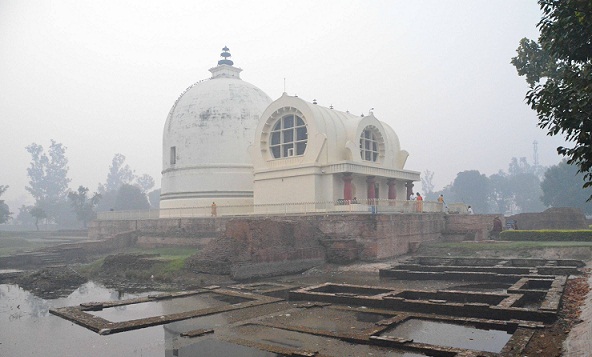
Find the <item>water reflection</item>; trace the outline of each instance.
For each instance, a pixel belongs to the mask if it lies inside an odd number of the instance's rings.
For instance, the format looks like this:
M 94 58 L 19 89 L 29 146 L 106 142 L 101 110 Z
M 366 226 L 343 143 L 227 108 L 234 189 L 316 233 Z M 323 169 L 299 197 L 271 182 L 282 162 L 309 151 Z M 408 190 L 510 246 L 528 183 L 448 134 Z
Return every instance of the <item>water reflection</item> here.
M 0 356 L 113 356 L 117 355 L 126 356 L 155 356 L 162 357 L 165 353 L 164 335 L 162 326 L 153 327 L 110 336 L 101 336 L 91 331 L 49 313 L 49 309 L 80 304 L 89 302 L 126 299 L 155 293 L 132 294 L 109 289 L 93 282 L 89 282 L 82 285 L 68 296 L 56 299 L 46 300 L 36 296 L 16 285 L 8 284 L 0 284 Z

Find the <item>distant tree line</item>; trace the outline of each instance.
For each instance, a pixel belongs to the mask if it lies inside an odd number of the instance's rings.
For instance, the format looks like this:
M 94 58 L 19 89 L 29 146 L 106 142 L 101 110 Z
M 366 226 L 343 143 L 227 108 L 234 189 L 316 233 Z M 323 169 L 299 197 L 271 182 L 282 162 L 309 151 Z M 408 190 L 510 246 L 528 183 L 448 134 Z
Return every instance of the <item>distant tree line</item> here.
M 578 208 L 588 215 L 592 215 L 592 203 L 586 200 L 592 193 L 592 188 L 582 188 L 582 184 L 584 174 L 578 171 L 578 168 L 564 160 L 558 164 L 545 169 L 539 166 L 530 165 L 524 157 L 512 159 L 509 165 L 508 172 L 501 171 L 488 177 L 476 170 L 460 171 L 453 182 L 439 191 L 427 191 L 433 187 L 432 181 L 433 173 L 426 171 L 431 174 L 422 176 L 422 188 L 427 200 L 436 200 L 439 195 L 443 195 L 446 203 L 465 203 L 472 206 L 476 213 L 496 213 L 500 214 L 511 213 L 540 212 L 550 207 L 569 207 Z
M 13 218 L 8 206 L 0 199 L 0 223 L 5 223 L 12 219 L 15 224 L 34 225 L 39 229 L 39 223 L 45 223 L 54 224 L 63 229 L 73 228 L 81 226 L 86 228 L 87 224 L 95 218 L 97 211 L 147 209 L 151 207 L 158 208 L 159 202 L 160 190 L 149 191 L 154 187 L 154 179 L 146 174 L 139 176 L 125 163 L 125 156 L 121 154 L 115 154 L 107 175 L 106 182 L 98 185 L 97 191 L 91 194 L 89 188 L 81 185 L 75 191 L 68 188 L 71 180 L 68 176 L 69 169 L 65 146 L 51 139 L 51 143 L 46 153 L 41 145 L 34 143 L 26 147 L 32 158 L 30 165 L 27 169 L 28 184 L 25 188 L 31 195 L 35 201 L 34 205 L 20 207 L 17 215 Z M 9 186 L 0 186 L 0 197 L 7 190 Z

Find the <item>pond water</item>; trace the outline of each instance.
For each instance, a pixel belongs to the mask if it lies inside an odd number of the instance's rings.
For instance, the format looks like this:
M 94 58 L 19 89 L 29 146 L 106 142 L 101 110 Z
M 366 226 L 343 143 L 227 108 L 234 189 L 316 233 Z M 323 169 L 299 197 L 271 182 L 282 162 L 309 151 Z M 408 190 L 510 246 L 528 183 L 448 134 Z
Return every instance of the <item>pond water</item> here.
M 505 331 L 482 329 L 467 325 L 416 319 L 411 319 L 404 322 L 392 329 L 385 331 L 381 335 L 393 336 L 411 339 L 415 342 L 475 350 L 499 353 L 512 336 L 511 334 Z
M 87 282 L 66 297 L 50 300 L 41 299 L 15 285 L 5 284 L 0 284 L 0 356 L 157 356 L 161 357 L 166 355 L 165 332 L 162 325 L 113 335 L 103 336 L 49 313 L 48 309 L 76 305 L 81 303 L 127 299 L 156 293 L 130 294 L 116 291 L 92 282 Z

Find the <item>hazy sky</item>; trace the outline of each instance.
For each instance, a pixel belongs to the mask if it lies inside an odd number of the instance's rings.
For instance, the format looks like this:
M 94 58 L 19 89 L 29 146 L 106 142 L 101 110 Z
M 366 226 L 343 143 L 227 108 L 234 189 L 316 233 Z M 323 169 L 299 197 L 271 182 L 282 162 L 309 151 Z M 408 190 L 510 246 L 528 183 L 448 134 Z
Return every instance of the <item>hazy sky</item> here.
M 163 127 L 168 113 L 177 97 L 192 83 L 210 76 L 208 69 L 216 65 L 222 47 L 228 45 L 236 66 L 242 68 L 241 78 L 257 86 L 275 100 L 284 92 L 284 77 L 288 94 L 356 114 L 367 114 L 372 107 L 377 118 L 391 125 L 398 135 L 403 149 L 411 153 L 405 168 L 422 172 L 432 170 L 437 190 L 452 182 L 459 171 L 475 169 L 489 175 L 507 167 L 512 157 L 526 157 L 533 162 L 533 141 L 537 140 L 540 165 L 549 166 L 560 162 L 556 147 L 565 143 L 560 137 L 552 138 L 536 126 L 536 116 L 523 101 L 527 86 L 510 63 L 521 37 L 538 38 L 536 24 L 541 16 L 536 0 L 364 1 L 92 1 L 88 0 L 52 1 L 0 0 L 0 179 L 0 185 L 11 186 L 3 197 L 15 213 L 21 201 L 34 202 L 24 188 L 28 181 L 26 170 L 32 160 L 25 147 L 34 142 L 49 148 L 51 138 L 67 146 L 72 190 L 82 184 L 95 191 L 99 182 L 104 182 L 113 156 L 121 152 L 137 174 L 151 174 L 160 188 Z

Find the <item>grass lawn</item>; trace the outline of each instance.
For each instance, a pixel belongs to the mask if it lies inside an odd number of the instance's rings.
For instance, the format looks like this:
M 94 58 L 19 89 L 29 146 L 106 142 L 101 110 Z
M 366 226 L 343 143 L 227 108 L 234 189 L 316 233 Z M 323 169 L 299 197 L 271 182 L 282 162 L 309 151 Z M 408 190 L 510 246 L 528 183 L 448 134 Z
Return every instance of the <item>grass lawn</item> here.
M 34 250 L 51 245 L 51 244 L 31 240 L 25 237 L 16 235 L 12 235 L 8 237 L 0 234 L 0 256 L 5 256 L 30 250 Z
M 492 242 L 486 241 L 488 242 L 433 242 L 423 243 L 426 247 L 439 248 L 461 249 L 478 251 L 487 250 L 505 250 L 528 249 L 546 248 L 569 247 L 585 247 L 589 248 L 592 247 L 592 242 L 560 242 L 554 241 L 546 242 L 524 241 L 498 241 Z

